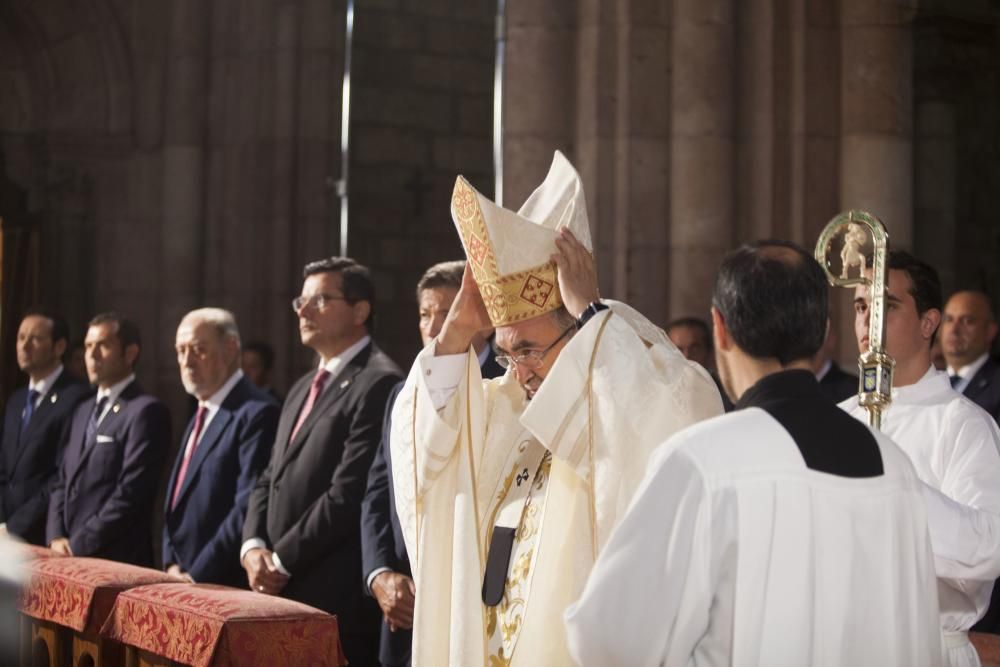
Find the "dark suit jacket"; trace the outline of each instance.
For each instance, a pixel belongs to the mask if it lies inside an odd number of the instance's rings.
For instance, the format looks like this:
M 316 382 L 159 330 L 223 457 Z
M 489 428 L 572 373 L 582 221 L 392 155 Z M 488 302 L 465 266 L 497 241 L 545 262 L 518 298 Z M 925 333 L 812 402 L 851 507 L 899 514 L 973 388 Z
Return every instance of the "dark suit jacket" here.
M 42 399 L 20 439 L 18 433 L 27 394 L 27 387 L 17 390 L 8 401 L 0 450 L 0 522 L 6 522 L 8 532 L 34 544 L 45 545 L 45 529 L 50 489 L 56 477 L 71 419 L 76 406 L 90 395 L 90 387 L 64 369 Z
M 247 588 L 246 573 L 240 565 L 239 554 L 248 500 L 259 474 L 267 464 L 274 440 L 280 409 L 271 396 L 255 387 L 245 378 L 241 378 L 233 387 L 203 433 L 189 463 L 176 505 L 171 508 L 177 476 L 194 423 L 193 417 L 188 423 L 167 487 L 162 546 L 162 565 L 177 564 L 197 582 L 212 583 Z
M 86 425 L 95 406 L 95 398 L 80 403 L 75 411 L 59 472 L 49 501 L 46 541 L 68 536 L 73 555 L 98 557 L 146 566 L 152 565 L 151 521 L 154 499 L 170 440 L 170 415 L 165 405 L 142 391 L 137 382 L 132 382 L 124 390 L 105 415 L 91 442 L 85 442 Z
M 962 393 L 992 415 L 994 419 L 1000 423 L 1000 365 L 992 358 L 988 358 L 986 362 L 972 378 Z M 994 586 L 990 605 L 984 617 L 973 626 L 972 631 L 1000 634 L 1000 581 Z
M 391 415 L 393 403 L 404 384 L 399 382 L 390 395 L 384 418 L 382 439 L 369 473 L 366 493 L 362 507 L 361 529 L 362 541 L 362 584 L 366 592 L 372 594 L 366 581 L 372 572 L 383 567 L 408 576 L 412 575 L 399 520 L 395 507 L 389 437 L 391 432 Z M 413 632 L 407 630 L 390 631 L 388 624 L 383 620 L 380 635 L 379 660 L 382 665 L 409 665 Z M 506 371 L 496 362 L 492 350 L 480 370 L 484 378 L 500 377 Z
M 288 440 L 306 398 L 315 372 L 306 373 L 290 390 L 281 414 L 271 458 L 251 495 L 243 535 L 244 541 L 256 537 L 264 540 L 292 575 L 281 595 L 338 615 L 347 660 L 361 662 L 357 646 L 373 654 L 378 625 L 378 606 L 365 597 L 356 575 L 361 570 L 360 512 L 368 471 L 380 440 L 387 396 L 402 376 L 397 366 L 372 343 L 364 349 L 331 379 L 293 441 Z
M 992 415 L 995 420 L 1000 422 L 1000 365 L 993 358 L 988 358 L 986 362 L 973 377 L 963 392 L 966 396 Z
M 840 402 L 852 396 L 858 394 L 859 382 L 858 377 L 844 371 L 833 361 L 829 370 L 819 382 L 820 388 L 825 394 L 835 402 Z
M 362 552 L 362 573 L 364 590 L 371 594 L 366 580 L 374 570 L 383 567 L 413 577 L 395 505 L 389 444 L 391 428 L 391 415 L 393 404 L 404 384 L 400 382 L 393 389 L 388 400 L 383 423 L 382 439 L 369 472 L 366 491 L 362 507 L 361 522 Z M 410 630 L 391 631 L 383 619 L 380 633 L 379 650 L 379 662 L 383 665 L 409 665 L 412 634 Z

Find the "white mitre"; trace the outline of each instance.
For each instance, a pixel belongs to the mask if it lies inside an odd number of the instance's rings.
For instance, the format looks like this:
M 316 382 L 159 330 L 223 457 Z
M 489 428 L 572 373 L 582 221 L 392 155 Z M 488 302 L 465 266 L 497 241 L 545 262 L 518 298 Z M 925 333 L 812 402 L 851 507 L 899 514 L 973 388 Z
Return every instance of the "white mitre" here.
M 556 264 L 549 259 L 556 250 L 555 241 L 561 228 L 567 227 L 589 251 L 593 250 L 582 184 L 577 172 L 561 152 L 556 151 L 548 175 L 516 213 L 500 207 L 477 191 L 461 175 L 457 178 L 451 204 L 452 216 L 461 237 L 466 254 L 493 325 L 498 327 L 533 318 L 563 306 L 556 277 Z

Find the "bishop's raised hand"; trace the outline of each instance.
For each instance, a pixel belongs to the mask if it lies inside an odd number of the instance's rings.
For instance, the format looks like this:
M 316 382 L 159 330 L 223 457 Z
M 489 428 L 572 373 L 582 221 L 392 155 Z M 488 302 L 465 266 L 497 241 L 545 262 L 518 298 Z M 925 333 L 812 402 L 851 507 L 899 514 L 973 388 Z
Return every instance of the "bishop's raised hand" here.
M 555 242 L 558 251 L 550 257 L 558 266 L 558 281 L 562 300 L 569 313 L 575 318 L 579 318 L 589 304 L 600 299 L 594 257 L 567 227 L 560 229 Z
M 466 353 L 477 334 L 488 333 L 493 328 L 478 286 L 475 281 L 470 267 L 467 262 L 463 275 L 462 284 L 450 309 L 448 315 L 436 340 L 435 352 L 436 356 Z

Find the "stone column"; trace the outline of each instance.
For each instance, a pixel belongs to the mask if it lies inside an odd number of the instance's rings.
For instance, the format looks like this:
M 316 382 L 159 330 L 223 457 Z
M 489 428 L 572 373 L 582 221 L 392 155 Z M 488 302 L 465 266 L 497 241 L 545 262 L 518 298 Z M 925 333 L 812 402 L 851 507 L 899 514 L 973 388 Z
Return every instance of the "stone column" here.
M 200 298 L 203 283 L 205 150 L 207 109 L 209 6 L 198 0 L 178 0 L 171 4 L 166 68 L 165 129 L 163 152 L 163 221 L 161 229 L 161 258 L 163 270 L 169 272 L 171 279 L 163 284 L 161 295 L 161 329 L 171 331 L 175 329 L 179 316 Z
M 841 123 L 840 196 L 842 209 L 859 208 L 873 212 L 887 225 L 893 247 L 910 248 L 913 240 L 913 90 L 912 7 L 909 1 L 841 0 Z
M 670 2 L 645 3 L 626 1 L 611 3 L 591 0 L 580 5 L 578 50 L 577 123 L 578 166 L 587 194 L 603 294 L 627 301 L 655 321 L 663 321 L 667 314 L 668 272 L 663 258 L 668 248 L 669 192 L 666 186 L 669 177 L 670 71 Z
M 516 210 L 545 176 L 555 149 L 561 149 L 572 161 L 576 162 L 574 138 L 576 71 L 576 3 L 569 0 L 513 0 L 507 4 L 507 66 L 505 80 L 504 191 L 504 206 Z
M 735 228 L 734 63 L 734 0 L 675 0 L 672 29 L 671 135 L 669 268 L 670 280 L 669 309 L 673 317 L 690 314 L 706 317 L 710 306 L 710 292 L 721 256 L 731 247 Z
M 203 295 L 205 244 L 204 222 L 205 200 L 205 152 L 208 88 L 207 64 L 210 5 L 199 0 L 178 0 L 170 4 L 165 70 L 164 125 L 162 176 L 162 220 L 160 230 L 160 276 L 170 276 L 159 283 L 159 303 L 157 332 L 147 332 L 146 347 L 157 341 L 156 348 L 164 351 L 172 348 L 176 327 L 184 313 L 199 303 Z M 184 397 L 179 394 L 164 395 L 163 388 L 178 385 L 177 367 L 171 355 L 164 353 L 162 363 L 156 363 L 160 395 L 167 399 L 176 425 L 182 424 L 187 412 Z
M 957 285 L 956 264 L 956 234 L 960 232 L 956 219 L 956 202 L 957 148 L 955 105 L 947 101 L 927 100 L 916 104 L 915 179 L 916 184 L 914 249 L 921 258 L 937 268 L 946 293 Z
M 785 117 L 788 107 L 780 105 L 776 92 L 778 62 L 776 56 L 776 14 L 774 0 L 743 0 L 736 29 L 738 34 L 738 56 L 734 61 L 737 77 L 735 102 L 737 141 L 736 214 L 734 220 L 739 238 L 748 240 L 776 236 L 775 224 L 776 202 L 788 183 L 777 181 L 775 171 L 784 142 L 777 144 L 778 116 Z M 783 88 L 781 101 L 786 101 Z
M 268 259 L 265 263 L 261 290 L 265 308 L 249 309 L 248 332 L 272 344 L 276 351 L 273 377 L 283 379 L 295 375 L 292 360 L 300 352 L 301 346 L 288 303 L 288 294 L 299 294 L 300 285 L 297 280 L 301 270 L 301 253 L 294 252 L 293 235 L 289 233 L 296 218 L 295 183 L 300 103 L 298 69 L 301 65 L 299 55 L 303 16 L 297 3 L 287 3 L 276 7 L 277 19 L 275 23 L 275 88 L 273 126 L 273 157 L 271 215 L 265 227 L 268 239 Z M 318 44 L 309 44 L 312 48 L 329 50 L 331 46 L 318 39 Z M 313 31 L 323 34 L 334 29 L 332 25 L 324 30 L 320 22 Z M 336 24 L 331 17 L 323 15 L 325 24 Z M 329 2 L 313 10 L 325 9 Z

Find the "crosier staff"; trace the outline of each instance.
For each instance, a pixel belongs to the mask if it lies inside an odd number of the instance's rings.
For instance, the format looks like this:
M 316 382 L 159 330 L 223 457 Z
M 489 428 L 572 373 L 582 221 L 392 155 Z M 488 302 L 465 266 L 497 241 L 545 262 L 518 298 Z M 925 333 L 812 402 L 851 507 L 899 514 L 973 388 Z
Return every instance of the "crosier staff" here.
M 823 268 L 831 285 L 850 288 L 862 284 L 867 287 L 871 296 L 869 311 L 869 348 L 858 357 L 859 377 L 858 405 L 866 409 L 871 427 L 880 430 L 882 413 L 891 403 L 892 378 L 895 361 L 885 350 L 886 260 L 889 248 L 889 240 L 884 224 L 875 216 L 865 211 L 849 210 L 834 217 L 822 231 L 815 247 L 815 258 Z M 840 257 L 841 270 L 838 275 L 831 270 L 830 251 L 834 240 L 843 230 L 844 236 Z M 874 247 L 870 278 L 866 274 L 866 259 L 860 247 L 866 244 L 870 234 Z M 857 277 L 849 277 L 850 270 L 855 267 L 859 268 Z

